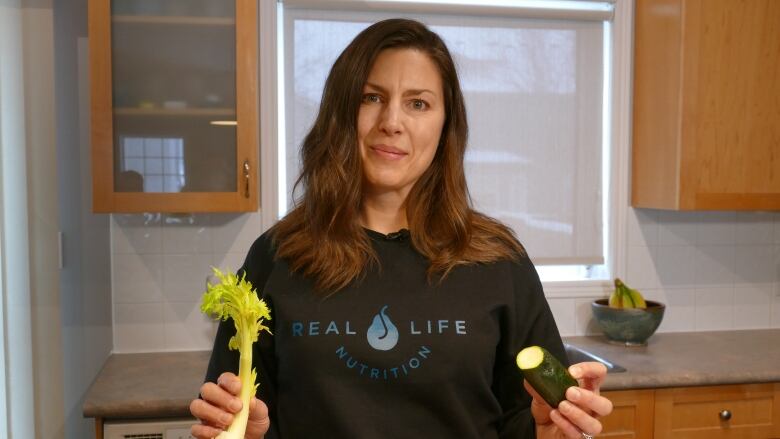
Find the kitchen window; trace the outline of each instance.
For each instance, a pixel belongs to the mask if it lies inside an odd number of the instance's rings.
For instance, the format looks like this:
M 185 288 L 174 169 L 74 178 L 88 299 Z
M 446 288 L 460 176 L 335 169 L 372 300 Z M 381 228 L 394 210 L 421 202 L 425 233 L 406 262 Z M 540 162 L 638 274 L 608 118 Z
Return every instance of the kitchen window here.
M 476 208 L 511 226 L 532 257 L 543 281 L 580 281 L 609 279 L 613 270 L 615 209 L 613 182 L 616 176 L 615 157 L 618 113 L 614 111 L 614 30 L 618 16 L 624 29 L 627 14 L 616 14 L 616 1 L 491 1 L 337 1 L 282 0 L 276 6 L 275 26 L 277 143 L 276 194 L 279 218 L 294 204 L 292 189 L 299 170 L 299 146 L 316 116 L 326 75 L 336 58 L 355 35 L 375 21 L 393 17 L 409 17 L 426 23 L 445 40 L 456 62 L 467 107 L 470 135 L 466 159 L 466 170 L 471 196 Z

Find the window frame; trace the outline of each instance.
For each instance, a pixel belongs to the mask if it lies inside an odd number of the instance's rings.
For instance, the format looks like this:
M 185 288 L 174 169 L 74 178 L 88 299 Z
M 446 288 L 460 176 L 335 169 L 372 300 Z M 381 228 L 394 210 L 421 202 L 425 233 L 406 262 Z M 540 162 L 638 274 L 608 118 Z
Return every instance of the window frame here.
M 632 69 L 633 45 L 633 18 L 634 6 L 632 0 L 608 0 L 615 4 L 608 42 L 611 46 L 612 60 L 609 71 L 611 90 L 608 103 L 610 107 L 610 129 L 603 134 L 609 135 L 611 145 L 604 169 L 610 169 L 605 175 L 609 182 L 607 201 L 604 207 L 604 218 L 607 223 L 606 263 L 610 279 L 557 281 L 544 281 L 543 285 L 547 298 L 586 298 L 603 297 L 612 290 L 612 278 L 624 276 L 626 267 L 627 219 L 629 208 L 629 187 Z M 263 230 L 267 229 L 278 220 L 280 193 L 280 166 L 280 157 L 278 147 L 280 134 L 284 134 L 278 114 L 283 114 L 284 109 L 279 107 L 279 96 L 284 96 L 284 79 L 281 66 L 276 62 L 283 43 L 277 34 L 283 25 L 281 2 L 261 2 L 259 10 L 260 46 L 260 60 L 270 60 L 260 64 L 260 89 L 265 91 L 260 98 L 261 164 L 261 220 Z

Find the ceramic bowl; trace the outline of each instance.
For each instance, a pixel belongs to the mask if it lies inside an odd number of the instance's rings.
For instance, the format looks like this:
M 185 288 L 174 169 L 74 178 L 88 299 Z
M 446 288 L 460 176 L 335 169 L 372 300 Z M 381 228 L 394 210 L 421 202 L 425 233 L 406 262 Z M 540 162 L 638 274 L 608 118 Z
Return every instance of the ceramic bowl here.
M 637 308 L 617 308 L 609 307 L 607 299 L 600 299 L 592 302 L 591 306 L 594 318 L 603 331 L 608 340 L 619 344 L 632 345 L 645 345 L 648 339 L 656 330 L 662 321 L 665 309 L 665 305 L 659 302 L 646 300 L 647 308 L 643 309 Z

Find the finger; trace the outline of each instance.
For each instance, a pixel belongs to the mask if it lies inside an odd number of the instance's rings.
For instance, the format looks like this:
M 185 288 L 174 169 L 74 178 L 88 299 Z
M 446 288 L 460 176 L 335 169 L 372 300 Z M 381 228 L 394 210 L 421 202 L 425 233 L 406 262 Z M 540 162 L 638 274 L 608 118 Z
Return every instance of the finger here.
M 581 387 L 583 387 L 589 390 L 598 391 L 599 388 L 606 376 L 607 372 L 606 366 L 598 362 L 582 362 L 571 366 L 569 369 L 569 373 L 577 380 Z
M 541 410 L 544 412 L 548 412 L 553 409 L 540 394 L 532 387 L 528 381 L 524 380 L 524 386 L 529 394 L 532 398 L 532 408 Z
M 524 380 L 524 386 L 526 390 L 532 398 L 531 409 L 533 416 L 538 424 L 545 424 L 549 422 L 550 416 L 550 412 L 552 409 L 546 402 L 526 380 Z
M 204 424 L 217 428 L 224 428 L 230 425 L 233 420 L 233 415 L 217 407 L 202 399 L 194 399 L 190 405 L 190 412 Z
M 219 435 L 223 430 L 219 429 L 209 426 L 201 424 L 196 424 L 191 427 L 191 435 L 197 439 L 211 439 Z
M 241 388 L 241 382 L 239 378 L 234 374 L 230 372 L 224 372 L 218 377 L 217 384 L 221 387 L 229 392 L 234 395 L 239 395 Z
M 599 416 L 606 416 L 612 412 L 613 406 L 610 400 L 584 388 L 570 387 L 566 392 L 566 399 L 587 411 L 593 412 Z
M 581 439 L 582 435 L 581 431 L 564 416 L 557 410 L 552 410 L 550 413 L 550 417 L 552 421 L 565 436 L 570 439 Z
M 591 435 L 595 435 L 600 433 L 602 429 L 601 423 L 596 419 L 584 411 L 576 405 L 568 401 L 562 401 L 558 407 L 558 411 L 581 431 Z
M 524 386 L 526 390 L 533 399 L 532 404 L 536 404 L 550 408 L 550 407 L 543 398 L 530 384 L 527 380 L 524 380 Z
M 201 395 L 204 400 L 228 413 L 238 413 L 242 407 L 241 399 L 229 392 L 221 386 L 216 385 L 213 383 L 205 383 L 201 388 Z
M 250 403 L 249 419 L 253 421 L 262 421 L 268 419 L 268 409 L 266 404 L 260 400 L 253 397 Z
M 265 435 L 269 429 L 270 425 L 270 419 L 268 415 L 268 409 L 265 403 L 254 397 L 250 403 L 249 416 L 247 427 L 247 436 L 259 436 L 261 437 Z

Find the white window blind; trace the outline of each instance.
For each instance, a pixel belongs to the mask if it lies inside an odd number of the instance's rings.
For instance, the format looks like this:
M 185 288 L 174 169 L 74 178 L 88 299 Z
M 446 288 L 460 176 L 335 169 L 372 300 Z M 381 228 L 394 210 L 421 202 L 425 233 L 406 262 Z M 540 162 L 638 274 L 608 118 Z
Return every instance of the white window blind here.
M 286 166 L 287 207 L 291 206 L 291 190 L 299 171 L 299 146 L 316 116 L 326 75 L 339 53 L 360 31 L 378 20 L 401 16 L 423 21 L 443 38 L 455 59 L 466 102 L 470 133 L 466 159 L 466 170 L 470 192 L 476 208 L 512 227 L 537 265 L 595 265 L 604 263 L 603 181 L 605 76 L 605 22 L 612 16 L 609 2 L 534 2 L 563 6 L 556 9 L 512 8 L 505 2 L 479 4 L 479 8 L 463 8 L 450 2 L 411 2 L 403 0 L 375 2 L 348 0 L 339 2 L 340 10 L 312 9 L 318 3 L 301 0 L 286 0 L 283 11 L 284 143 Z M 565 7 L 589 3 L 595 10 Z

